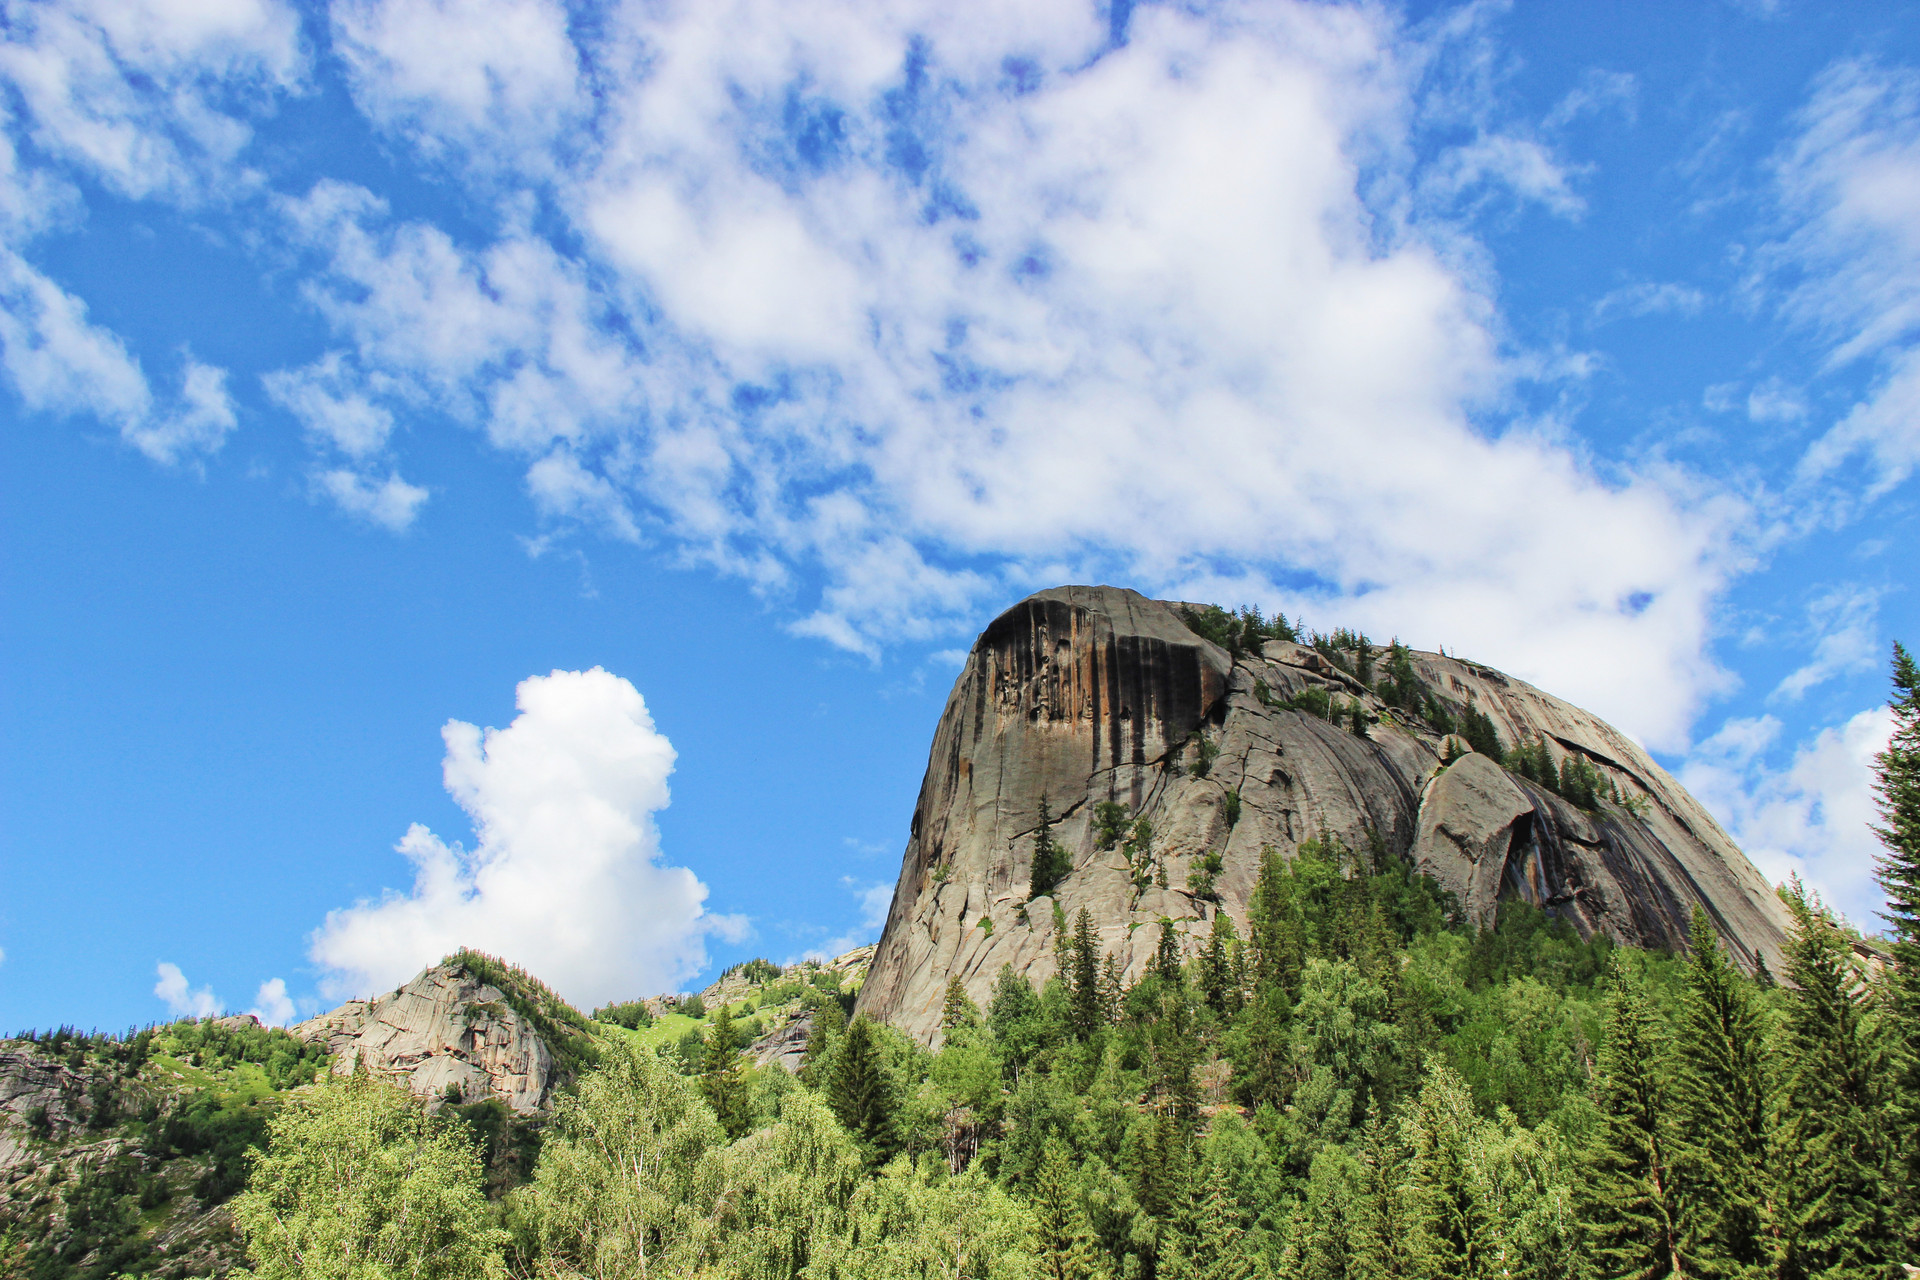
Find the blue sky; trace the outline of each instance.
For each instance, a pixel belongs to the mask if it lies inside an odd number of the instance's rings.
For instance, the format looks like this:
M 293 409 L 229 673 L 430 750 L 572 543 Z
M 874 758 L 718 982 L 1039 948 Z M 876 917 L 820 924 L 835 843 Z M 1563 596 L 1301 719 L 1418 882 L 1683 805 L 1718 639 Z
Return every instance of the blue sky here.
M 1857 920 L 1872 924 L 1867 760 L 1884 739 L 1887 645 L 1920 637 L 1914 593 L 1920 404 L 1920 6 L 1795 3 L 1412 5 L 725 2 L 564 5 L 555 0 L 83 0 L 8 5 L 0 52 L 0 538 L 0 1025 L 124 1025 L 215 1006 L 285 1018 L 396 980 L 462 940 L 521 959 L 582 1003 L 696 983 L 723 963 L 870 941 L 892 885 L 932 727 L 973 632 L 1030 589 L 1077 580 L 1263 607 L 1479 657 L 1592 708 L 1643 740 L 1698 793 L 1773 878 L 1797 872 Z

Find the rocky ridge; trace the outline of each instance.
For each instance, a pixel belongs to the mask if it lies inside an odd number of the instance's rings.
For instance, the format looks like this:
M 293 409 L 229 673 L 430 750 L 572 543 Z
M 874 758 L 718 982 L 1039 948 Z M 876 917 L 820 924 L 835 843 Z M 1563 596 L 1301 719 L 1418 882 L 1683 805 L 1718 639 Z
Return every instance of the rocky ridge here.
M 1629 945 L 1679 945 L 1693 904 L 1703 905 L 1742 962 L 1777 964 L 1785 936 L 1784 912 L 1764 878 L 1693 798 L 1630 739 L 1588 712 L 1487 666 L 1425 651 L 1408 654 L 1419 683 L 1453 717 L 1473 708 L 1488 717 L 1506 748 L 1535 743 L 1556 767 L 1571 758 L 1593 772 L 1602 797 L 1583 809 L 1386 699 L 1319 648 L 1271 639 L 1236 655 L 1193 630 L 1182 606 L 1113 587 L 1064 587 L 1038 593 L 995 618 L 972 648 L 936 730 L 891 909 L 858 1009 L 933 1040 L 949 974 L 982 1003 L 1003 964 L 1039 982 L 1054 974 L 1056 929 L 1084 907 L 1130 981 L 1144 971 L 1167 927 L 1190 953 L 1221 911 L 1243 928 L 1263 848 L 1291 851 L 1314 837 L 1410 859 L 1455 894 L 1468 920 L 1488 923 L 1499 901 L 1516 897 Z M 1155 873 L 1144 885 L 1123 844 L 1099 848 L 1097 805 L 1125 805 L 1128 824 L 1146 819 Z M 1027 900 L 1043 796 L 1054 818 L 1050 834 L 1071 856 L 1071 869 L 1049 896 Z M 1317 700 L 1360 705 L 1369 724 L 1363 737 L 1306 708 Z M 1217 873 L 1194 877 L 1217 854 Z

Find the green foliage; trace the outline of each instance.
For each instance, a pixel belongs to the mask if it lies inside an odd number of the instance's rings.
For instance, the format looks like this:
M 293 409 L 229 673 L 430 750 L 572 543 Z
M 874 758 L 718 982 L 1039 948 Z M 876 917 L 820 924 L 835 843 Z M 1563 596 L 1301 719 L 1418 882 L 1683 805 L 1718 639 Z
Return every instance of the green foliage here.
M 698 994 L 686 996 L 679 1001 L 675 1010 L 683 1016 L 697 1019 L 704 1019 L 707 1015 L 707 1011 L 704 1001 Z
M 1031 859 L 1029 890 L 1029 899 L 1050 895 L 1054 887 L 1072 871 L 1072 860 L 1070 852 L 1055 840 L 1052 833 L 1052 818 L 1047 797 L 1043 794 L 1040 800 Z
M 783 970 L 768 959 L 757 957 L 728 967 L 721 973 L 721 980 L 737 976 L 748 983 L 757 985 L 771 983 L 779 979 Z
M 331 1081 L 286 1106 L 271 1124 L 269 1149 L 256 1159 L 247 1191 L 233 1201 L 233 1214 L 246 1238 L 254 1275 L 264 1280 L 324 1278 L 380 1280 L 396 1275 L 438 1280 L 504 1276 L 502 1251 L 507 1234 L 493 1224 L 487 1209 L 480 1162 L 462 1124 L 428 1117 L 418 1102 L 394 1086 L 357 1076 Z
M 1335 719 L 1335 704 L 1328 691 L 1322 686 L 1307 686 L 1290 697 L 1284 705 L 1293 710 L 1329 721 Z
M 1129 813 L 1128 806 L 1112 801 L 1101 801 L 1094 806 L 1094 837 L 1096 848 L 1103 851 L 1112 850 L 1125 834 L 1127 829 Z
M 1225 794 L 1222 807 L 1223 817 L 1230 831 L 1237 825 L 1240 818 L 1242 809 L 1242 802 L 1240 792 L 1236 789 L 1230 789 Z
M 1889 1132 L 1893 1137 L 1895 1210 L 1907 1226 L 1903 1239 L 1909 1261 L 1920 1257 L 1920 671 L 1905 646 L 1895 643 L 1892 654 L 1892 734 L 1886 749 L 1875 758 L 1875 781 L 1881 821 L 1875 830 L 1885 850 L 1876 862 L 1876 878 L 1885 898 L 1892 961 L 1883 1013 L 1889 1061 Z
M 474 978 L 501 991 L 509 1006 L 527 1021 L 548 1045 L 561 1072 L 570 1076 L 597 1059 L 598 1043 L 589 1020 L 546 985 L 522 969 L 499 958 L 464 947 L 442 962 L 464 968 Z
M 1207 777 L 1220 751 L 1219 745 L 1215 742 L 1203 730 L 1197 735 L 1195 757 L 1189 766 L 1190 775 L 1197 778 Z
M 620 1026 L 632 1030 L 650 1026 L 654 1019 L 641 1000 L 610 1003 L 593 1010 L 592 1021 Z
M 1681 1143 L 1669 1093 L 1670 1065 L 1648 998 L 1635 978 L 1624 968 L 1617 970 L 1594 1087 L 1594 1103 L 1602 1122 L 1593 1160 L 1595 1171 L 1587 1198 L 1586 1218 L 1597 1262 L 1605 1275 L 1645 1277 L 1683 1277 L 1698 1271 L 1694 1251 L 1698 1228 L 1693 1201 L 1685 1194 L 1676 1156 Z
M 1458 731 L 1467 741 L 1472 750 L 1497 762 L 1504 762 L 1505 755 L 1497 728 L 1490 717 L 1470 701 L 1461 716 Z
M 835 1116 L 863 1150 L 869 1165 L 875 1167 L 885 1163 L 900 1143 L 895 1124 L 896 1099 L 894 1085 L 876 1047 L 874 1025 L 863 1016 L 852 1020 L 828 1080 L 826 1098 Z
M 723 1130 L 733 1139 L 746 1133 L 751 1121 L 751 1110 L 739 1056 L 739 1044 L 728 1006 L 722 1002 L 709 1027 L 703 1049 L 699 1088 Z
M 1209 850 L 1199 856 L 1189 870 L 1188 889 L 1196 898 L 1216 902 L 1219 898 L 1215 888 L 1217 878 L 1224 868 L 1223 856 L 1218 852 Z
M 1882 1182 L 1888 1147 L 1884 1065 L 1869 1008 L 1854 995 L 1858 980 L 1846 941 L 1829 912 L 1795 882 L 1782 894 L 1793 920 L 1786 973 L 1789 988 L 1785 1026 L 1788 1067 L 1784 1101 L 1784 1145 L 1790 1156 L 1782 1173 L 1781 1201 L 1782 1273 L 1791 1276 L 1864 1276 L 1878 1273 L 1891 1259 L 1897 1232 Z

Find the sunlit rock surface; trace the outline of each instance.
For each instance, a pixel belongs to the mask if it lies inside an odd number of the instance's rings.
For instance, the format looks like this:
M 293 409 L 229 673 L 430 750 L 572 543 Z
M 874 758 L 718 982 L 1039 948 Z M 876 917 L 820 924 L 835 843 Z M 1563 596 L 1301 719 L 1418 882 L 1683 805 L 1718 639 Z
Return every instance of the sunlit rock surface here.
M 1573 753 L 1588 761 L 1626 801 L 1587 812 L 1473 754 L 1442 768 L 1443 737 L 1417 718 L 1395 711 L 1312 648 L 1275 641 L 1237 659 L 1187 628 L 1179 606 L 1113 587 L 1062 587 L 1038 593 L 997 617 L 976 641 L 937 726 L 894 900 L 858 1009 L 928 1040 L 935 1036 L 949 974 L 959 974 L 975 1002 L 984 1002 L 1002 964 L 1041 982 L 1054 973 L 1055 920 L 1088 908 L 1104 945 L 1137 978 L 1156 949 L 1163 917 L 1192 952 L 1222 909 L 1243 929 L 1263 846 L 1289 853 L 1322 832 L 1362 851 L 1376 838 L 1454 891 L 1471 920 L 1489 922 L 1498 901 L 1515 896 L 1630 944 L 1673 946 L 1683 940 L 1692 904 L 1701 903 L 1745 964 L 1762 952 L 1776 968 L 1785 934 L 1784 912 L 1764 878 L 1699 804 L 1634 743 L 1595 716 L 1513 678 L 1471 662 L 1415 651 L 1417 674 L 1458 713 L 1471 701 L 1494 721 L 1506 745 L 1543 738 L 1556 762 Z M 1169 886 L 1137 888 L 1123 852 L 1095 849 L 1093 806 L 1112 799 L 1151 822 Z M 1073 870 L 1050 897 L 1027 902 L 1032 850 L 1043 795 L 1056 818 L 1053 834 L 1073 855 Z M 1311 687 L 1363 703 L 1377 720 L 1366 738 L 1281 702 Z M 1213 902 L 1187 892 L 1189 871 L 1208 850 L 1224 856 Z M 1202 732 L 1219 750 L 1204 778 L 1192 773 Z M 1228 826 L 1228 793 L 1240 795 L 1239 821 Z

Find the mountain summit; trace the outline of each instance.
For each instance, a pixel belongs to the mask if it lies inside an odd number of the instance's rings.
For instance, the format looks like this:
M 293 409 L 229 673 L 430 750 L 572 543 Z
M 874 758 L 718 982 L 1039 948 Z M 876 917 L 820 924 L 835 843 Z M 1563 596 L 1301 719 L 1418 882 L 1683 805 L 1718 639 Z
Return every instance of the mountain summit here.
M 1289 640 L 1290 629 L 1110 587 L 1065 586 L 1034 594 L 994 619 L 974 644 L 936 730 L 890 913 L 858 1009 L 928 1040 L 936 1033 L 950 975 L 982 1004 L 1003 964 L 1039 983 L 1055 972 L 1058 934 L 1083 908 L 1127 981 L 1141 975 L 1169 930 L 1184 955 L 1193 955 L 1222 911 L 1243 928 L 1264 852 L 1322 839 L 1364 858 L 1407 858 L 1454 894 L 1468 921 L 1490 924 L 1500 902 L 1516 898 L 1628 945 L 1678 947 L 1694 905 L 1701 905 L 1744 965 L 1780 962 L 1786 914 L 1766 880 L 1704 809 L 1636 744 L 1597 717 L 1516 679 L 1468 660 L 1372 643 L 1353 633 Z

